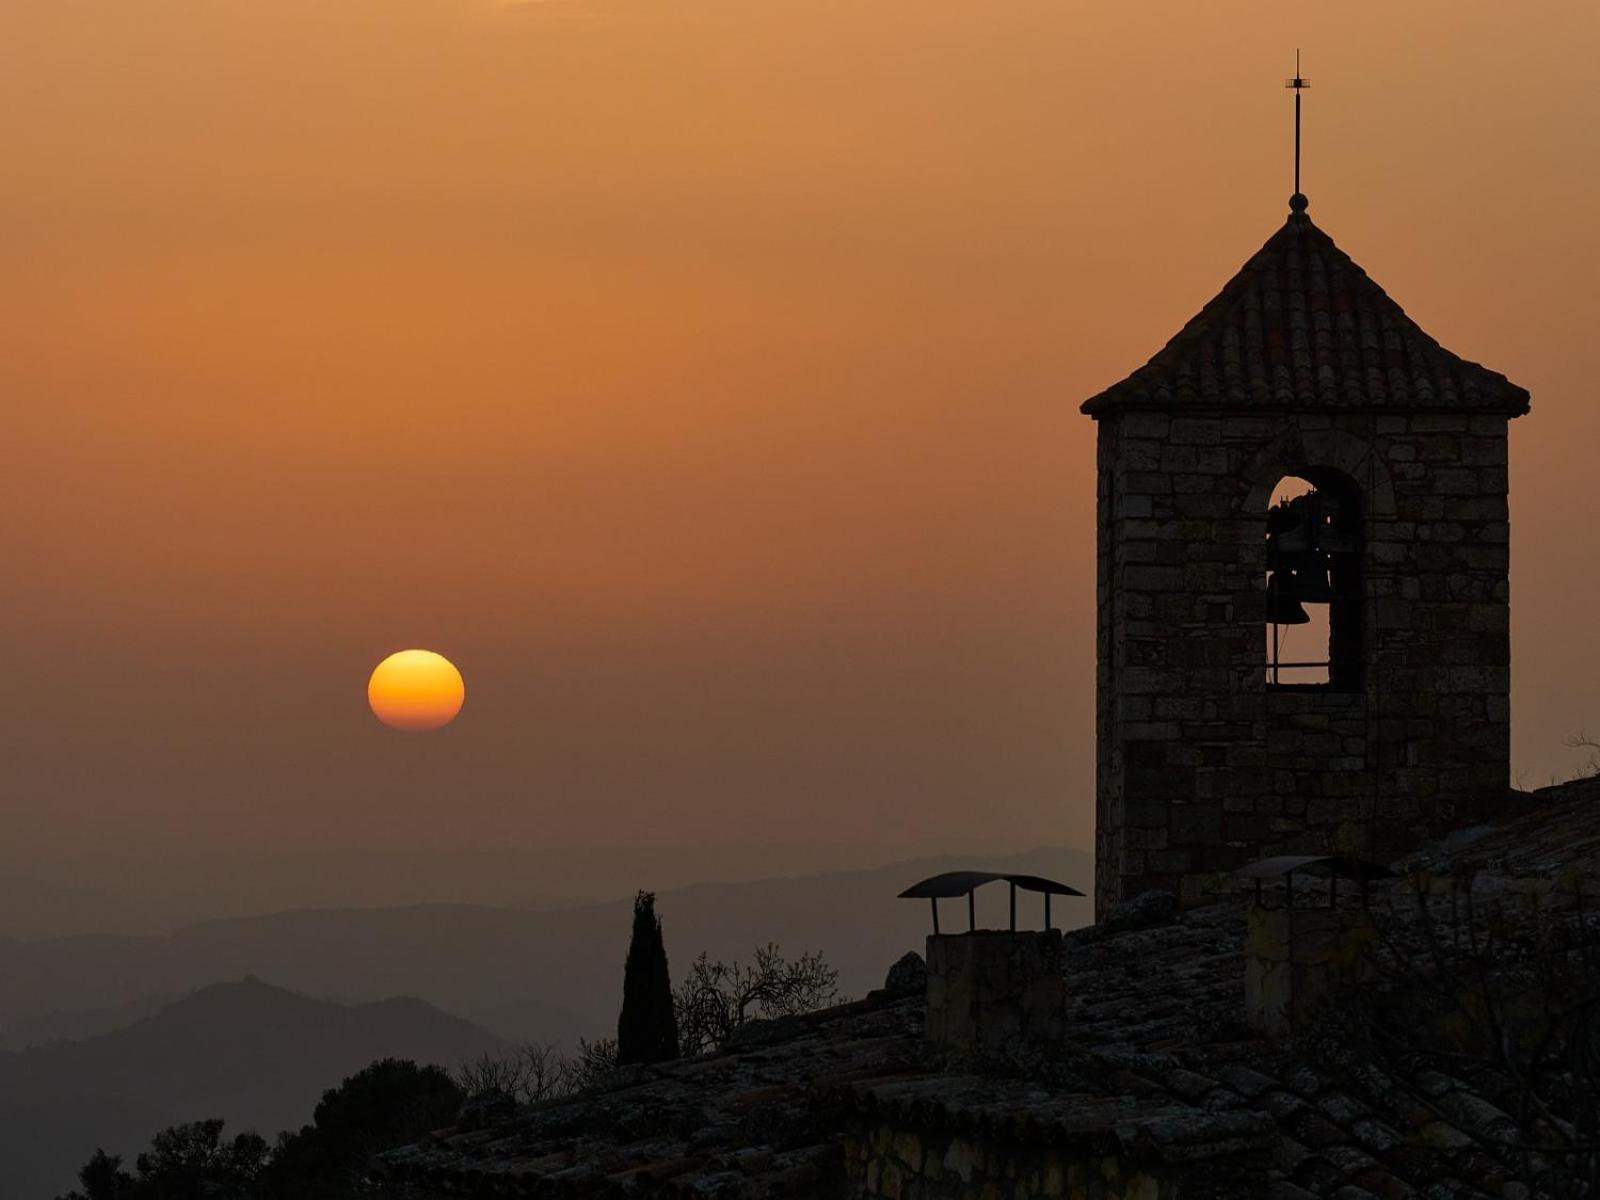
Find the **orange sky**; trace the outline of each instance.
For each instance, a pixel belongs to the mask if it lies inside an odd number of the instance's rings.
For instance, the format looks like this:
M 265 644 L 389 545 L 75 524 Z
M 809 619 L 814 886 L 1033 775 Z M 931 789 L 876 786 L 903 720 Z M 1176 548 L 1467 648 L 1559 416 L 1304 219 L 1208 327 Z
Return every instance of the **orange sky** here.
M 15 849 L 138 835 L 204 844 L 655 843 L 702 840 L 1085 841 L 1092 810 L 1092 427 L 1076 404 L 1144 361 L 1277 226 L 1286 210 L 1292 51 L 1304 48 L 1310 214 L 1443 343 L 1532 389 L 1534 413 L 1512 427 L 1515 762 L 1533 784 L 1577 768 L 1562 737 L 1600 724 L 1595 481 L 1600 90 L 1589 62 L 1600 24 L 1594 3 L 1091 4 L 1050 0 L 544 0 L 16 0 L 0 9 L 0 398 L 3 813 Z M 406 739 L 372 720 L 362 689 L 383 654 L 416 644 L 446 652 L 465 672 L 471 704 L 446 732 Z

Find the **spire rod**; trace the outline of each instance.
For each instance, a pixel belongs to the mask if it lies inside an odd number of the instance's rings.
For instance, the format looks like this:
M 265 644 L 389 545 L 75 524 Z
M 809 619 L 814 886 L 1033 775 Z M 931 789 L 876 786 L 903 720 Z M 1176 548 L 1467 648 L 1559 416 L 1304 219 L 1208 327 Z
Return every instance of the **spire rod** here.
M 1300 54 L 1297 47 L 1296 54 L 1296 73 L 1293 78 L 1285 81 L 1285 87 L 1294 91 L 1294 196 L 1291 200 L 1291 207 L 1295 207 L 1296 198 L 1301 202 L 1297 212 L 1304 209 L 1304 199 L 1301 190 L 1301 112 L 1302 92 L 1310 86 L 1310 81 L 1300 75 Z

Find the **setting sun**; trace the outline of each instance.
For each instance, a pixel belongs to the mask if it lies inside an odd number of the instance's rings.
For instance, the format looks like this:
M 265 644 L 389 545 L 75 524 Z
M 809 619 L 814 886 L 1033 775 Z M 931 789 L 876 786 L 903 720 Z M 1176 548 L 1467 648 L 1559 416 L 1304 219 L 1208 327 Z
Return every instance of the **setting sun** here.
M 392 654 L 379 663 L 370 676 L 367 691 L 369 705 L 379 720 L 392 727 L 410 732 L 430 731 L 447 725 L 458 715 L 464 700 L 464 682 L 459 670 L 446 658 L 432 651 L 409 649 Z

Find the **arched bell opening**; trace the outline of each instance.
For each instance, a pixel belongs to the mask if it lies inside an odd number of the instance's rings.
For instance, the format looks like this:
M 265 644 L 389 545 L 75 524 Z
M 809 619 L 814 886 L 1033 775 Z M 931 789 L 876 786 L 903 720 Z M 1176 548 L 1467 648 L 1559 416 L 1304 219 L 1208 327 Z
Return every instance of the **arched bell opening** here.
M 1273 488 L 1266 517 L 1266 684 L 1275 687 L 1313 687 L 1350 692 L 1360 686 L 1361 656 L 1361 511 L 1359 490 L 1344 473 L 1325 468 L 1285 477 Z

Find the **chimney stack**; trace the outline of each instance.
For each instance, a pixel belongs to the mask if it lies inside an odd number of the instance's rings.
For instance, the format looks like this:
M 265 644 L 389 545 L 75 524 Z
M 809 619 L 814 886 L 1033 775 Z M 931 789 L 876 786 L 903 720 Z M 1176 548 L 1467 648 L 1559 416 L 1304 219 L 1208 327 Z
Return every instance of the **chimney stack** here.
M 926 945 L 928 980 L 927 1036 L 930 1044 L 952 1063 L 1005 1059 L 1025 1048 L 1060 1044 L 1065 1032 L 1065 981 L 1063 975 L 1063 940 L 1060 930 L 1040 931 L 974 931 L 961 934 L 929 936 Z
M 1274 1041 L 1289 1038 L 1324 1014 L 1335 997 L 1370 978 L 1373 968 L 1372 950 L 1378 933 L 1367 908 L 1268 908 L 1256 903 L 1248 912 L 1246 942 L 1246 1015 L 1250 1028 Z
M 1395 878 L 1394 870 L 1380 863 L 1342 855 L 1282 855 L 1253 862 L 1233 872 L 1234 877 L 1254 885 L 1255 899 L 1247 914 L 1245 991 L 1247 1022 L 1253 1030 L 1276 1041 L 1292 1036 L 1324 1014 L 1336 997 L 1372 977 L 1377 930 L 1368 906 L 1369 884 Z M 1326 900 L 1303 890 L 1297 906 L 1294 879 L 1296 872 L 1326 878 Z M 1268 907 L 1265 886 L 1270 880 L 1282 883 L 1279 907 Z M 1339 881 L 1356 886 L 1355 904 L 1340 905 Z

